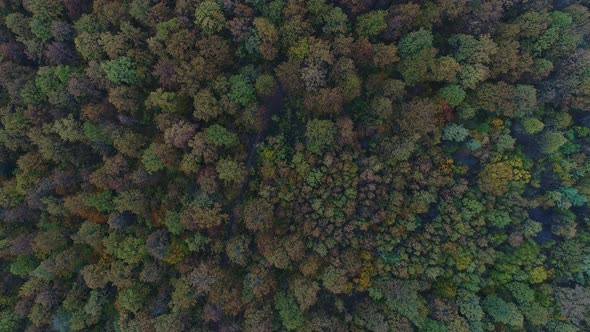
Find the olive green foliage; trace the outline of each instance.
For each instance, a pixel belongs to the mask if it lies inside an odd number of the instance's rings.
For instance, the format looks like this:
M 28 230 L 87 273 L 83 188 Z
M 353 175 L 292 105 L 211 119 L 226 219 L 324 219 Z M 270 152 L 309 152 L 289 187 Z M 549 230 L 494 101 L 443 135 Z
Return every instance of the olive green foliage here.
M 272 94 L 275 90 L 277 87 L 277 83 L 273 76 L 268 74 L 263 74 L 258 77 L 255 84 L 256 92 L 260 95 L 264 96 L 268 96 Z
M 225 21 L 224 15 L 219 4 L 216 1 L 207 0 L 202 2 L 196 7 L 195 12 L 195 23 L 204 33 L 208 34 L 212 34 L 220 31 L 224 27 Z
M 95 208 L 99 211 L 103 213 L 109 213 L 114 210 L 113 197 L 112 193 L 109 191 L 104 191 L 86 196 L 85 203 Z
M 522 124 L 527 134 L 535 134 L 543 130 L 544 126 L 545 126 L 539 119 L 535 118 L 527 118 L 523 120 Z
M 409 57 L 417 54 L 421 51 L 433 47 L 433 36 L 431 31 L 421 29 L 417 31 L 412 32 L 405 36 L 399 41 L 398 46 L 398 54 L 402 57 Z
M 58 66 L 56 67 L 43 67 L 39 68 L 35 81 L 36 85 L 40 91 L 45 97 L 47 101 L 53 104 L 63 106 L 68 102 L 68 96 L 65 90 L 67 88 L 70 75 L 77 70 L 76 69 L 68 66 Z
M 237 75 L 231 77 L 229 81 L 230 85 L 229 97 L 233 101 L 241 105 L 245 106 L 253 103 L 256 99 L 254 86 L 242 75 Z
M 16 259 L 10 266 L 10 272 L 15 275 L 24 276 L 31 272 L 37 267 L 38 263 L 35 258 L 30 256 L 24 255 L 19 255 Z
M 460 86 L 456 85 L 450 85 L 443 88 L 439 91 L 440 96 L 446 101 L 449 105 L 454 107 L 460 105 L 463 101 L 465 99 L 466 93 Z
M 458 125 L 454 123 L 452 123 L 448 125 L 443 129 L 443 134 L 442 138 L 445 140 L 453 141 L 457 142 L 461 142 L 465 140 L 469 133 L 469 131 L 461 125 Z
M 278 293 L 275 299 L 275 304 L 279 314 L 282 321 L 283 326 L 288 330 L 295 330 L 299 327 L 304 323 L 304 317 L 302 313 L 298 307 L 293 296 L 283 293 Z
M 149 148 L 144 151 L 144 152 L 141 160 L 146 170 L 150 173 L 152 173 L 160 171 L 164 169 L 165 165 L 159 160 L 157 156 L 153 151 L 153 150 Z
M 336 129 L 335 125 L 332 121 L 328 120 L 323 120 L 315 119 L 311 120 L 307 123 L 305 135 L 307 146 L 310 152 L 317 153 L 321 152 L 323 150 L 331 148 L 335 143 L 335 139 Z
M 544 134 L 542 138 L 542 151 L 545 153 L 550 154 L 555 152 L 563 145 L 568 141 L 561 133 L 551 131 Z
M 222 126 L 215 124 L 205 130 L 207 136 L 207 140 L 212 144 L 216 146 L 232 147 L 238 144 L 239 142 L 237 135 L 228 130 Z
M 238 183 L 242 180 L 243 176 L 243 170 L 241 165 L 237 162 L 233 160 L 229 159 L 222 159 L 217 163 L 216 170 L 219 176 L 219 179 L 224 182 L 233 183 Z
M 130 287 L 124 289 L 119 293 L 118 300 L 120 304 L 124 309 L 135 313 L 140 310 L 143 306 L 147 295 L 147 288 L 144 286 L 139 284 L 135 284 Z
M 521 327 L 523 324 L 523 317 L 515 305 L 511 303 L 507 303 L 499 297 L 494 295 L 486 297 L 483 303 L 484 308 L 489 314 L 496 322 L 500 322 L 512 326 L 517 327 Z
M 102 64 L 102 68 L 106 74 L 107 79 L 113 83 L 120 85 L 120 84 L 133 85 L 140 83 L 140 78 L 136 70 L 136 66 L 132 60 L 128 57 L 119 57 L 118 59 L 106 61 L 106 62 Z
M 385 19 L 387 12 L 382 10 L 376 10 L 358 17 L 357 21 L 356 30 L 359 35 L 371 37 L 380 34 L 387 26 Z

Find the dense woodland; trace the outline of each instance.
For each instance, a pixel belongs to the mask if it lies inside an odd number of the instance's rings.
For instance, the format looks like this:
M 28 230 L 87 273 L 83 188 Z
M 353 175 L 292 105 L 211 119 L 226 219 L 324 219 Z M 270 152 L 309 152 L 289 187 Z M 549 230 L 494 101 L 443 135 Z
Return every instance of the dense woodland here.
M 420 331 L 433 332 L 530 331 L 562 332 L 590 331 L 590 2 L 585 0 L 161 0 L 0 0 L 0 331 L 121 331 L 154 332 L 199 331 Z

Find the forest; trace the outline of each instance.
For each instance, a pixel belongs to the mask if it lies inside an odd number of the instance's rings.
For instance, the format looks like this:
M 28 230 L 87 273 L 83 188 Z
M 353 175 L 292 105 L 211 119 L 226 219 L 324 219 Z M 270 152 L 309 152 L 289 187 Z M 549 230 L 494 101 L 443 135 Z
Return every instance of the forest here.
M 590 332 L 590 0 L 0 0 L 0 332 L 82 331 L 97 332 L 305 331 L 446 332 Z

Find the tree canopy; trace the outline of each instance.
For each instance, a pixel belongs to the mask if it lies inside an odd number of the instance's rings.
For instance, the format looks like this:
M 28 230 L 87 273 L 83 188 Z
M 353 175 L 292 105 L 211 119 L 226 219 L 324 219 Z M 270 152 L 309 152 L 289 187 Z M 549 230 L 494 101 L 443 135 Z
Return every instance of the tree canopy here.
M 590 2 L 586 0 L 366 0 L 362 1 L 286 0 L 0 0 L 0 285 L 0 331 L 146 331 L 380 331 L 475 332 L 500 331 L 590 331 Z

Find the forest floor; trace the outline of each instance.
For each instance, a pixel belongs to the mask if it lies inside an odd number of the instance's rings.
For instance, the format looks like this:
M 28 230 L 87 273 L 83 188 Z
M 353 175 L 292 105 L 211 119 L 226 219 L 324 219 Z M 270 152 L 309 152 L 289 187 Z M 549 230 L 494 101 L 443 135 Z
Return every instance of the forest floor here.
M 227 232 L 229 238 L 237 221 L 238 215 L 236 207 L 241 201 L 243 195 L 247 189 L 250 181 L 251 173 L 252 168 L 255 164 L 257 152 L 257 147 L 264 139 L 268 130 L 273 115 L 283 107 L 283 100 L 285 93 L 281 86 L 279 86 L 272 95 L 267 98 L 265 104 L 261 110 L 261 114 L 259 119 L 260 123 L 260 128 L 258 133 L 247 146 L 247 156 L 245 164 L 245 176 L 240 185 L 239 191 L 233 199 L 229 209 L 230 213 L 230 221 L 227 226 Z

